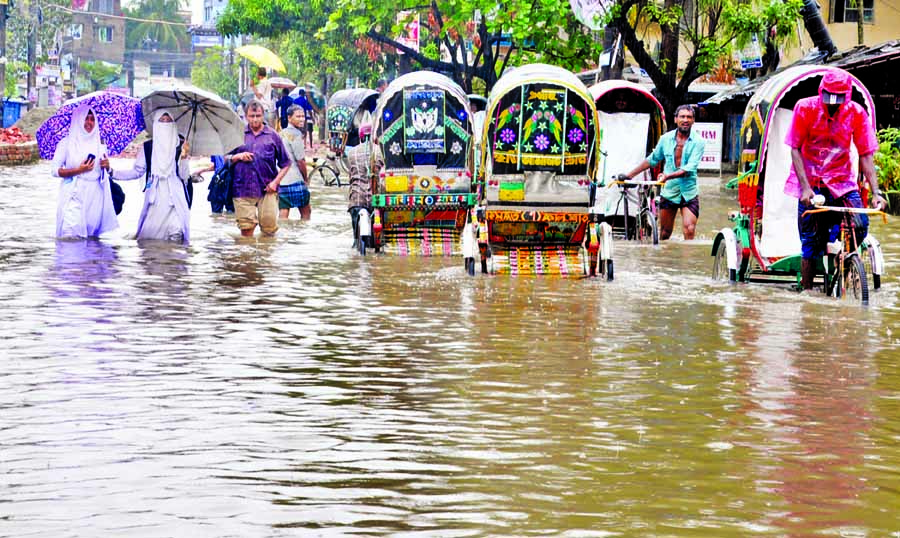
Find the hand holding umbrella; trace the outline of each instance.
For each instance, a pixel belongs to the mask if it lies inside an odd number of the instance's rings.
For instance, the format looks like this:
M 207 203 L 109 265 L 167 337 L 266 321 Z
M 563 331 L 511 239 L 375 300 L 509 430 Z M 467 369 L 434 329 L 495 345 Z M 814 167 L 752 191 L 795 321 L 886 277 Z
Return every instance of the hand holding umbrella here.
M 114 155 L 121 152 L 145 129 L 144 118 L 141 114 L 141 103 L 138 99 L 111 92 L 98 91 L 67 101 L 49 118 L 40 126 L 36 133 L 41 159 L 52 159 L 57 146 L 62 139 L 68 136 L 73 112 L 85 103 L 94 111 L 101 139 L 106 145 L 109 152 Z
M 244 126 L 240 118 L 226 101 L 217 95 L 192 86 L 180 86 L 172 89 L 155 91 L 142 99 L 141 104 L 144 117 L 149 119 L 157 109 L 165 109 L 171 111 L 180 131 L 185 134 L 189 149 L 200 155 L 222 155 L 243 144 L 244 138 Z M 147 122 L 148 130 L 152 130 L 152 122 Z

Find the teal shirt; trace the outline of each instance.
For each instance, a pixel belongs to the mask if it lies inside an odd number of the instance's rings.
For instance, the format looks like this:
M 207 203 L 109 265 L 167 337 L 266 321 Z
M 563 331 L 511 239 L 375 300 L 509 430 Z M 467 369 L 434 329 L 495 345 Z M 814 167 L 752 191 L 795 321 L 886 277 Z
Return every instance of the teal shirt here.
M 689 201 L 698 196 L 697 177 L 697 170 L 705 149 L 705 141 L 696 133 L 692 130 L 683 148 L 680 168 L 675 166 L 674 154 L 676 145 L 676 136 L 677 128 L 663 135 L 651 154 L 647 159 L 651 166 L 657 166 L 661 161 L 665 161 L 663 172 L 668 175 L 673 173 L 680 169 L 685 171 L 685 175 L 667 181 L 661 191 L 661 196 L 674 203 L 678 204 Z

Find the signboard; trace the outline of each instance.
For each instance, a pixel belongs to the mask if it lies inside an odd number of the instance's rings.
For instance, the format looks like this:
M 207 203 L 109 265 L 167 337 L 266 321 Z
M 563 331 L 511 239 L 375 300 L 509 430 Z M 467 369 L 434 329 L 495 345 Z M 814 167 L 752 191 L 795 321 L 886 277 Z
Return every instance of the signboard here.
M 134 61 L 133 65 L 134 67 L 134 79 L 149 79 L 151 76 L 151 71 L 149 63 L 142 62 L 138 61 Z
M 751 38 L 750 43 L 742 50 L 738 52 L 738 55 L 741 66 L 744 70 L 762 67 L 762 54 L 760 45 L 757 36 L 754 34 Z
M 702 170 L 717 170 L 721 172 L 723 139 L 723 123 L 694 123 L 692 130 L 701 136 L 705 142 L 705 150 L 698 168 Z
M 443 90 L 404 90 L 405 138 L 405 148 L 407 153 L 445 153 L 445 130 L 444 126 L 445 102 L 445 95 Z
M 223 41 L 222 36 L 218 35 L 204 35 L 192 34 L 192 44 L 194 48 L 198 48 L 218 46 L 223 46 Z
M 396 41 L 418 52 L 419 50 L 419 27 L 420 21 L 419 14 L 411 11 L 400 11 L 397 15 L 397 22 L 405 27 L 401 35 L 397 37 Z M 397 54 L 404 54 L 398 48 Z
M 49 78 L 59 78 L 61 75 L 61 71 L 59 66 L 51 66 L 41 65 L 35 67 L 35 71 L 36 75 Z

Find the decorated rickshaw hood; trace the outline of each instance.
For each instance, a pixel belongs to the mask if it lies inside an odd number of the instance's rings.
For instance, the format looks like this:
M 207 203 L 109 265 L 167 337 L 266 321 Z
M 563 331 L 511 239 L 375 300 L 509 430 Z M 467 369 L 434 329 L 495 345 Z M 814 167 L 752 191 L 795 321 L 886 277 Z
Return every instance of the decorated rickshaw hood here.
M 354 111 L 368 101 L 372 103 L 366 108 L 371 112 L 375 107 L 375 102 L 379 95 L 377 91 L 364 88 L 359 88 L 355 89 L 350 89 L 340 90 L 334 93 L 328 100 L 328 107 L 337 106 L 344 106 Z
M 529 145 L 542 151 L 556 143 L 563 148 L 580 145 L 580 162 L 574 166 L 584 166 L 583 170 L 574 174 L 593 179 L 599 155 L 596 150 L 601 136 L 595 102 L 589 90 L 573 73 L 560 67 L 544 64 L 529 64 L 512 69 L 501 76 L 490 93 L 482 134 L 482 170 L 488 171 L 486 165 L 489 160 L 501 165 L 501 159 L 518 167 L 516 163 L 529 164 L 518 160 L 523 155 L 535 161 L 538 166 L 545 164 L 552 166 L 543 155 L 535 155 Z M 565 91 L 568 108 L 562 114 L 577 114 L 579 119 L 572 126 L 578 126 L 577 133 L 561 132 L 559 118 L 551 116 L 549 125 L 557 128 L 550 136 L 539 135 L 537 139 L 522 143 L 536 134 L 534 118 L 525 121 L 522 131 L 517 134 L 509 129 L 499 130 L 510 118 L 522 114 L 523 107 L 518 106 L 514 98 L 511 106 L 509 96 L 531 86 L 547 88 L 553 87 Z M 548 156 L 552 160 L 565 160 L 572 156 L 563 152 Z M 518 154 L 513 158 L 511 151 Z M 492 130 L 498 130 L 492 137 Z M 568 163 L 560 168 L 573 165 Z M 499 173 L 494 167 L 493 174 Z M 506 146 L 501 152 L 500 146 Z M 512 150 L 513 145 L 519 149 Z
M 468 98 L 464 90 L 450 78 L 439 73 L 428 71 L 416 71 L 398 77 L 387 86 L 378 102 L 373 123 L 373 133 L 380 133 L 384 126 L 384 108 L 395 94 L 418 87 L 438 89 L 453 97 L 453 99 L 464 105 L 466 112 L 466 120 L 467 130 L 472 131 L 471 110 Z
M 594 100 L 587 87 L 571 72 L 562 68 L 546 64 L 528 64 L 513 69 L 501 76 L 488 96 L 487 116 L 492 116 L 495 108 L 502 97 L 507 93 L 524 85 L 534 83 L 553 83 L 571 90 L 584 100 L 593 104 Z

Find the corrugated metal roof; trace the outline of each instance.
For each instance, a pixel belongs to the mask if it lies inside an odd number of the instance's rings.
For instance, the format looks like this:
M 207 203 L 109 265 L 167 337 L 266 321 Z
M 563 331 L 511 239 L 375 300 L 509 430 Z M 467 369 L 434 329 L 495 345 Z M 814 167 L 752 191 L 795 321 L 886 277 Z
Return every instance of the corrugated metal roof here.
M 744 85 L 718 93 L 700 104 L 720 104 L 729 100 L 750 96 L 767 80 L 772 76 L 794 66 L 823 64 L 849 70 L 900 58 L 900 40 L 893 40 L 871 47 L 859 46 L 834 55 L 826 59 L 825 53 L 817 51 L 812 52 L 800 60 L 765 76 L 755 79 Z

